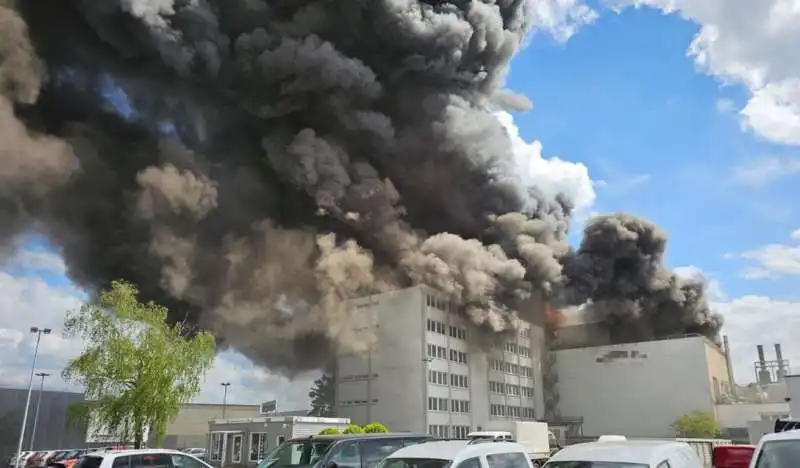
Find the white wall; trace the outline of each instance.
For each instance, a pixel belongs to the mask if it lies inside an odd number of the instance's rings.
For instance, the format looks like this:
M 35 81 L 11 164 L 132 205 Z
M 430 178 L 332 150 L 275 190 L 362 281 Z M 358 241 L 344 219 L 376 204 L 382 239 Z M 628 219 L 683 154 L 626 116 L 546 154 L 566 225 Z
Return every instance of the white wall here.
M 786 386 L 786 393 L 787 395 L 790 413 L 793 418 L 800 418 L 800 375 L 786 375 L 784 379 Z
M 717 419 L 722 429 L 739 428 L 746 428 L 748 421 L 759 419 L 764 415 L 789 414 L 790 411 L 788 403 L 783 402 L 781 403 L 750 403 L 732 404 L 716 405 L 716 412 Z
M 557 351 L 559 404 L 560 414 L 566 417 L 582 416 L 584 420 L 583 431 L 585 436 L 597 436 L 605 434 L 622 434 L 632 437 L 664 437 L 675 436 L 670 424 L 680 415 L 699 410 L 713 413 L 714 407 L 706 356 L 706 340 L 700 336 L 690 338 L 574 349 Z M 598 362 L 610 351 L 638 352 L 639 358 L 615 359 L 606 362 Z

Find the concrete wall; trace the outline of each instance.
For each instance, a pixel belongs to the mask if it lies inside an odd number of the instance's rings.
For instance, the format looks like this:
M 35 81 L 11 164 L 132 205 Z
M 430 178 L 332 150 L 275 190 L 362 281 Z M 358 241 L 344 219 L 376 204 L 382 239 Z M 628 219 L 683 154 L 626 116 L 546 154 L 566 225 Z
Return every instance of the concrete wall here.
M 67 410 L 70 405 L 84 400 L 83 394 L 79 393 L 48 391 L 43 391 L 34 447 L 36 449 L 78 448 L 85 446 L 85 430 L 78 428 L 70 427 L 67 423 Z M 27 389 L 0 388 L 0 453 L 8 453 L 16 450 L 18 442 L 27 394 Z M 35 415 L 36 405 L 39 394 L 35 389 L 31 396 L 31 403 L 23 447 L 28 450 Z
M 363 316 L 355 320 L 365 340 L 375 339 L 374 351 L 364 353 L 344 353 L 337 356 L 336 416 L 351 418 L 355 424 L 364 424 L 374 421 L 380 421 L 395 431 L 425 431 L 424 415 L 426 399 L 422 390 L 426 381 L 423 335 L 423 294 L 421 288 L 411 288 L 352 300 L 352 313 Z
M 746 428 L 748 421 L 760 419 L 764 415 L 788 415 L 790 411 L 788 403 L 785 402 L 781 403 L 747 403 L 716 405 L 716 413 L 717 419 L 722 429 L 739 428 Z
M 720 402 L 724 399 L 730 401 L 732 385 L 729 379 L 728 367 L 725 355 L 721 348 L 710 342 L 706 342 L 706 361 L 708 365 L 708 376 L 710 385 L 716 402 Z
M 584 417 L 583 433 L 587 436 L 597 436 L 605 434 L 622 434 L 632 437 L 664 437 L 675 436 L 670 424 L 680 415 L 698 410 L 713 413 L 714 407 L 707 358 L 707 341 L 701 337 L 574 349 L 557 351 L 560 403 L 561 414 Z
M 191 403 L 183 405 L 175 420 L 168 426 L 163 443 L 163 448 L 175 449 L 180 448 L 203 447 L 207 446 L 208 428 L 209 420 L 222 417 L 222 404 L 199 404 Z M 259 416 L 259 405 L 244 405 L 228 404 L 225 408 L 225 418 L 250 418 Z

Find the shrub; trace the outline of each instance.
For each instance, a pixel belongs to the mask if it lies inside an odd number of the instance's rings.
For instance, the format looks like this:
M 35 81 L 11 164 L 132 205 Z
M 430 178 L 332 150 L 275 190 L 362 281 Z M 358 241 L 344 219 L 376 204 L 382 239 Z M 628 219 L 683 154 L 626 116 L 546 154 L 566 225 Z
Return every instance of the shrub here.
M 359 434 L 364 433 L 364 431 L 360 426 L 353 424 L 351 424 L 347 426 L 343 432 L 345 434 Z
M 383 424 L 379 422 L 373 422 L 363 426 L 364 433 L 388 433 L 389 431 L 387 427 Z
M 341 432 L 338 428 L 328 427 L 330 428 L 325 428 L 320 431 L 318 435 L 337 435 L 341 434 Z

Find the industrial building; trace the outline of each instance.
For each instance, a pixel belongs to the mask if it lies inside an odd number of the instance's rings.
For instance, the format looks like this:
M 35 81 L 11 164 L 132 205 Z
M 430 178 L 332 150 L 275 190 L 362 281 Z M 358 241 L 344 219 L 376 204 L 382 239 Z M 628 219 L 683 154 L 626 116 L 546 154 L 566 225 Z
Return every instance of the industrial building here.
M 207 422 L 207 435 L 208 459 L 214 466 L 239 465 L 256 465 L 270 451 L 287 439 L 318 434 L 324 428 L 336 428 L 342 431 L 351 421 L 347 418 L 325 418 L 302 416 L 277 415 L 245 418 L 213 419 Z M 193 446 L 206 447 L 206 443 Z
M 665 437 L 674 436 L 672 425 L 677 417 L 697 410 L 715 414 L 715 406 L 721 399 L 728 398 L 732 389 L 728 362 L 723 349 L 703 336 L 687 336 L 678 338 L 653 341 L 558 350 L 553 352 L 558 371 L 557 386 L 560 412 L 583 417 L 583 435 L 591 437 L 607 434 L 624 434 L 639 437 Z
M 380 420 L 394 431 L 427 432 L 438 437 L 464 437 L 469 431 L 486 426 L 492 420 L 531 420 L 544 418 L 541 367 L 544 344 L 542 328 L 525 322 L 519 322 L 518 332 L 504 342 L 498 342 L 492 347 L 477 344 L 474 326 L 440 293 L 423 285 L 352 300 L 351 305 L 358 325 L 355 339 L 368 345 L 362 350 L 338 354 L 336 361 L 335 415 L 348 418 L 358 425 Z
M 68 409 L 70 405 L 84 401 L 83 393 L 44 390 L 41 394 L 35 389 L 31 396 L 31 403 L 23 445 L 24 449 L 29 449 L 33 429 L 37 403 L 40 397 L 39 414 L 33 448 L 37 450 L 42 449 L 69 448 L 84 446 L 85 429 L 68 423 Z M 28 393 L 28 389 L 10 388 L 0 388 L 0 453 L 4 454 L 16 451 Z

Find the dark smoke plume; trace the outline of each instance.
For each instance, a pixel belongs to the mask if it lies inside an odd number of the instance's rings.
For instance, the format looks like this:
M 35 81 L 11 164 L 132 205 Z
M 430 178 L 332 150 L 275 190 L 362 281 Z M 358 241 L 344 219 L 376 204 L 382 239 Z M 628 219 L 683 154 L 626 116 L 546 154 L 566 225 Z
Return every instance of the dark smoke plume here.
M 28 230 L 43 232 L 62 250 L 71 279 L 92 293 L 118 277 L 137 282 L 143 294 L 170 307 L 173 321 L 189 319 L 261 364 L 286 373 L 321 367 L 334 347 L 357 347 L 346 299 L 417 283 L 429 283 L 463 304 L 465 314 L 486 331 L 505 331 L 525 301 L 573 303 L 589 302 L 606 319 L 643 337 L 692 330 L 714 335 L 721 324 L 708 310 L 701 286 L 682 283 L 663 266 L 664 236 L 653 226 L 624 214 L 591 220 L 582 247 L 573 253 L 565 240 L 572 208 L 567 196 L 549 199 L 536 188 L 520 186 L 507 133 L 492 112 L 502 109 L 524 110 L 529 101 L 502 88 L 509 63 L 531 27 L 533 0 L 357 0 L 342 2 L 303 0 L 0 0 L 0 253 Z

